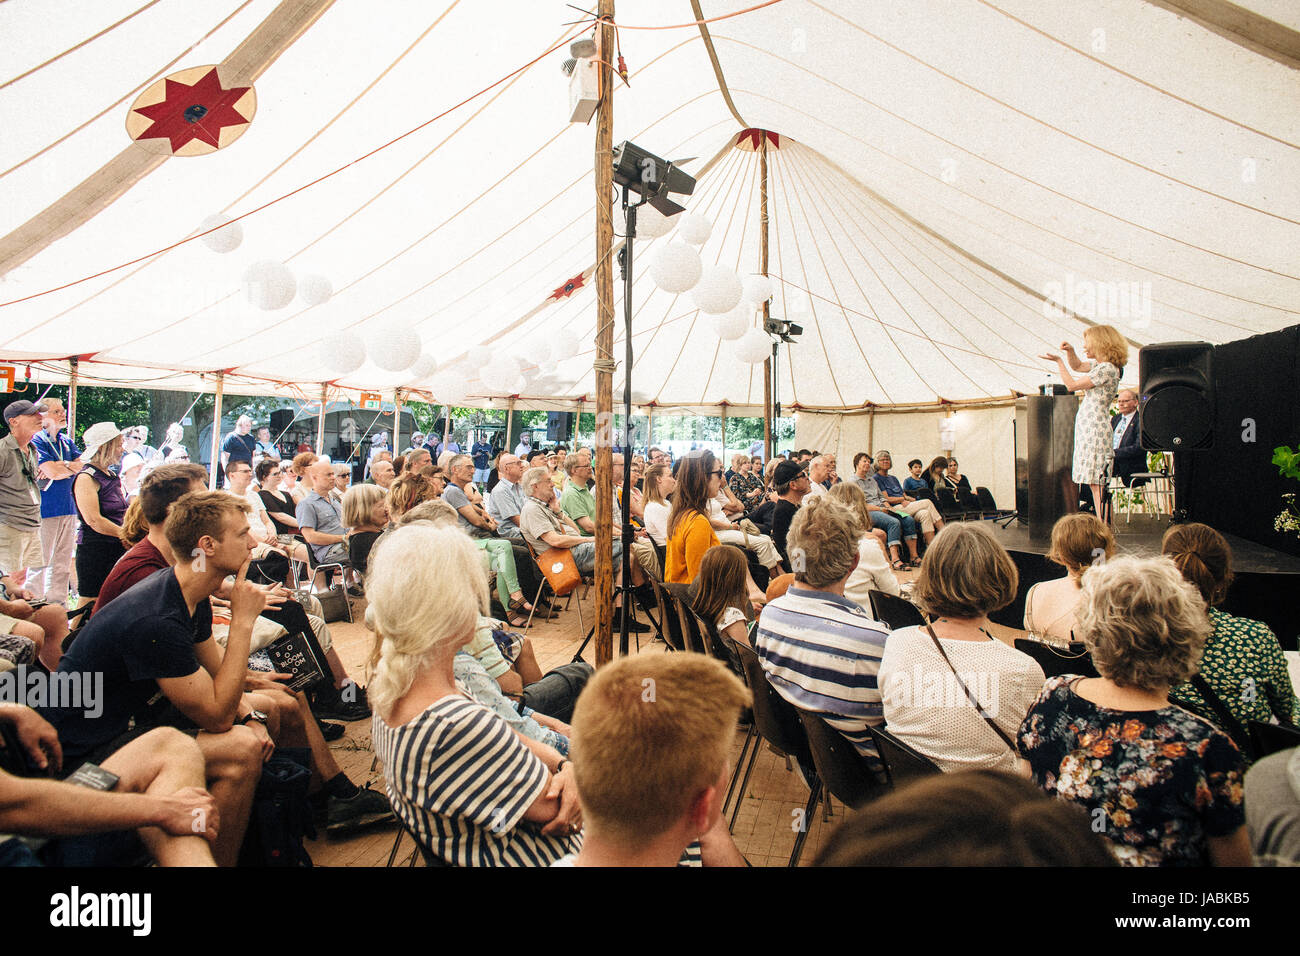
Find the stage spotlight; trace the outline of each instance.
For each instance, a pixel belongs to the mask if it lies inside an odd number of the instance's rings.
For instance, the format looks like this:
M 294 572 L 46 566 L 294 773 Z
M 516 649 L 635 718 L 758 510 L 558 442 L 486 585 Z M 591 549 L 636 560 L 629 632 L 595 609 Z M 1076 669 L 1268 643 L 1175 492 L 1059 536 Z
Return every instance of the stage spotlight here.
M 613 150 L 614 179 L 615 183 L 639 194 L 654 208 L 667 218 L 684 211 L 684 207 L 668 198 L 668 194 L 691 195 L 695 187 L 695 178 L 677 168 L 675 163 L 689 160 L 667 161 L 631 143 L 626 141 Z

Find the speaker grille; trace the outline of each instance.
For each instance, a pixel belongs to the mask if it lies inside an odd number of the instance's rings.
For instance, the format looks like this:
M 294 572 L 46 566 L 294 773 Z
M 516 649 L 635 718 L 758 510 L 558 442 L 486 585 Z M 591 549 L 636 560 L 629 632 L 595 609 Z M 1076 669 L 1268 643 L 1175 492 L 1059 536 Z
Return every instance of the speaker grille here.
M 1213 407 L 1203 391 L 1183 385 L 1169 385 L 1158 389 L 1144 397 L 1141 412 L 1141 434 L 1143 448 L 1155 450 L 1182 450 L 1212 447 Z

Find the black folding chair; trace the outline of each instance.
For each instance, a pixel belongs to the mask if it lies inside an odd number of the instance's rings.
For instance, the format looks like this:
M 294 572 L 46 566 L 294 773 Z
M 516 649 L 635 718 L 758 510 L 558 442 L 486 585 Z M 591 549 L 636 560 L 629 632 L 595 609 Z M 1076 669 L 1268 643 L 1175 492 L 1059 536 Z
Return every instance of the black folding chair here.
M 979 505 L 981 517 L 994 519 L 1007 516 L 1012 513 L 999 509 L 989 489 L 984 486 L 978 486 L 975 490 L 975 495 Z
M 850 808 L 857 809 L 884 793 L 888 788 L 887 783 L 881 780 L 851 743 L 818 713 L 796 708 L 806 733 L 812 759 L 825 790 Z
M 451 865 L 427 849 L 410 830 L 403 819 L 398 815 L 399 825 L 386 867 L 390 868 L 394 867 L 399 849 L 405 837 L 410 836 L 415 846 L 405 864 L 411 868 L 415 867 L 417 858 L 422 858 L 426 867 L 439 868 L 451 867 Z
M 914 749 L 895 736 L 885 727 L 868 727 L 887 774 L 890 786 L 894 788 L 905 785 L 913 780 L 940 773 L 941 769 L 928 758 Z
M 1019 638 L 1014 641 L 1015 648 L 1033 658 L 1043 670 L 1044 674 L 1048 678 L 1065 675 L 1079 675 L 1087 677 L 1100 677 L 1085 645 L 1080 642 L 1071 643 L 1068 649 L 1054 646 L 1045 642 L 1031 639 Z
M 659 612 L 658 628 L 660 637 L 668 648 L 675 651 L 682 651 L 686 649 L 685 640 L 681 630 L 680 616 L 673 596 L 667 592 L 662 582 L 650 577 L 649 581 L 655 596 Z
M 753 649 L 738 643 L 734 645 L 740 659 L 753 700 L 754 725 L 759 736 L 786 758 L 799 760 L 803 768 L 814 766 L 806 733 L 794 706 L 781 697 L 768 681 L 761 662 Z M 821 780 L 814 770 L 809 776 L 810 795 L 804 811 L 805 824 L 798 833 L 789 863 L 791 867 L 797 866 L 808 831 L 807 823 L 815 810 L 821 788 Z M 733 828 L 760 747 L 754 742 L 729 824 Z
M 889 625 L 892 630 L 916 626 L 923 626 L 926 622 L 920 610 L 907 599 L 874 589 L 868 592 L 873 615 L 877 619 Z
M 1248 724 L 1248 730 L 1256 757 L 1260 759 L 1280 751 L 1300 746 L 1300 728 L 1286 724 L 1272 724 L 1257 720 L 1250 720 Z

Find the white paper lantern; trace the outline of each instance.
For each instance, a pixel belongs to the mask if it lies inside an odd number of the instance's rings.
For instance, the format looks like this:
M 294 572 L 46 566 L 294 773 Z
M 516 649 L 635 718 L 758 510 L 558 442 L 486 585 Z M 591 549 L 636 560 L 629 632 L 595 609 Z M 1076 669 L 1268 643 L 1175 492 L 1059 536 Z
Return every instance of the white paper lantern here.
M 208 217 L 200 224 L 199 231 L 204 232 L 214 229 L 218 230 L 202 236 L 201 241 L 209 250 L 223 254 L 234 251 L 243 241 L 243 228 L 241 222 L 231 222 L 230 218 L 221 214 L 216 214 Z M 216 229 L 224 224 L 225 228 Z
M 467 358 L 468 365 L 474 370 L 479 370 L 490 363 L 493 358 L 493 353 L 491 349 L 486 346 L 473 346 L 469 351 Z
M 389 325 L 379 329 L 373 339 L 371 351 L 371 360 L 381 370 L 392 372 L 401 372 L 410 369 L 421 355 L 422 346 L 419 336 L 408 327 L 397 325 Z
M 712 321 L 713 330 L 720 340 L 727 341 L 733 341 L 742 337 L 751 328 L 753 313 L 752 306 L 743 302 L 740 306 L 727 313 L 714 317 Z
M 743 281 L 742 299 L 758 308 L 773 296 L 775 291 L 774 284 L 770 277 L 762 275 L 748 275 Z
M 430 387 L 435 402 L 451 406 L 463 404 L 468 394 L 464 377 L 453 370 L 443 370 L 435 375 Z
M 734 269 L 716 265 L 704 267 L 700 278 L 691 293 L 692 300 L 698 309 L 707 314 L 719 315 L 731 311 L 741 302 L 742 288 L 741 279 Z
M 322 339 L 320 350 L 321 361 L 329 370 L 339 375 L 346 375 L 357 370 L 364 364 L 366 357 L 366 349 L 365 342 L 359 334 L 350 330 Z
M 771 341 L 765 333 L 757 329 L 751 329 L 738 340 L 734 349 L 735 356 L 739 361 L 749 364 L 756 364 L 762 362 L 771 355 Z
M 259 260 L 247 268 L 243 276 L 248 301 L 257 308 L 269 311 L 279 310 L 289 305 L 295 295 L 297 283 L 291 270 L 282 263 L 274 260 Z
M 422 353 L 410 369 L 410 377 L 412 381 L 419 381 L 427 379 L 434 374 L 437 369 L 437 362 L 435 358 L 427 353 Z
M 664 246 L 657 251 L 651 261 L 650 272 L 652 280 L 658 288 L 666 292 L 677 294 L 684 293 L 694 287 L 699 280 L 703 269 L 699 255 L 694 249 L 682 242 L 675 241 Z
M 579 349 L 579 341 L 575 333 L 568 329 L 561 329 L 555 333 L 551 343 L 551 354 L 557 362 L 571 358 L 577 354 Z
M 525 344 L 522 354 L 518 356 L 522 365 L 539 364 L 550 358 L 552 350 L 552 342 L 540 334 L 529 339 Z
M 713 227 L 711 222 L 701 214 L 685 213 L 681 217 L 677 225 L 677 238 L 693 245 L 701 245 L 708 241 Z
M 644 205 L 637 211 L 636 238 L 653 239 L 666 235 L 676 227 L 681 217 L 681 213 L 671 217 L 665 217 L 650 205 Z
M 516 394 L 521 380 L 521 370 L 519 362 L 511 356 L 502 356 L 480 369 L 480 379 L 485 388 L 494 394 Z
M 332 297 L 333 290 L 332 283 L 327 277 L 316 274 L 311 274 L 303 277 L 298 286 L 298 292 L 299 296 L 305 304 L 312 307 L 322 305 Z

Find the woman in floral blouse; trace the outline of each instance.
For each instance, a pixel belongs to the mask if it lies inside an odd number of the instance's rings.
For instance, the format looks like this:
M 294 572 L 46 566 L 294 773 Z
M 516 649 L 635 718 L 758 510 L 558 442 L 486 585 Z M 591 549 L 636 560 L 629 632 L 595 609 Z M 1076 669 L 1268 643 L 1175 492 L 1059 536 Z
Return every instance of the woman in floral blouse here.
M 763 502 L 763 483 L 760 477 L 753 473 L 753 465 L 748 456 L 738 454 L 733 456 L 733 472 L 729 482 L 732 493 L 744 506 L 747 514 Z
M 1167 557 L 1139 560 L 1125 557 L 1094 568 L 1084 577 L 1077 632 L 1088 646 L 1101 678 L 1059 677 L 1048 680 L 1019 730 L 1018 744 L 1036 782 L 1049 793 L 1081 805 L 1109 840 L 1120 863 L 1134 866 L 1251 865 L 1251 854 L 1244 822 L 1242 787 L 1245 763 L 1232 740 L 1205 721 L 1170 703 L 1169 690 L 1193 674 L 1210 629 L 1202 600 Z
M 1274 717 L 1285 723 L 1300 724 L 1300 707 L 1278 639 L 1264 623 L 1223 613 L 1214 606 L 1223 601 L 1233 578 L 1230 547 L 1220 533 L 1205 524 L 1191 523 L 1171 527 L 1164 537 L 1161 552 L 1173 559 L 1185 579 L 1195 586 L 1210 608 L 1209 617 L 1213 630 L 1207 642 L 1199 669 L 1207 684 L 1241 726 L 1237 728 L 1220 727 L 1237 738 L 1251 719 L 1267 722 Z M 1172 689 L 1170 698 L 1217 725 L 1220 719 L 1198 689 L 1187 681 Z

